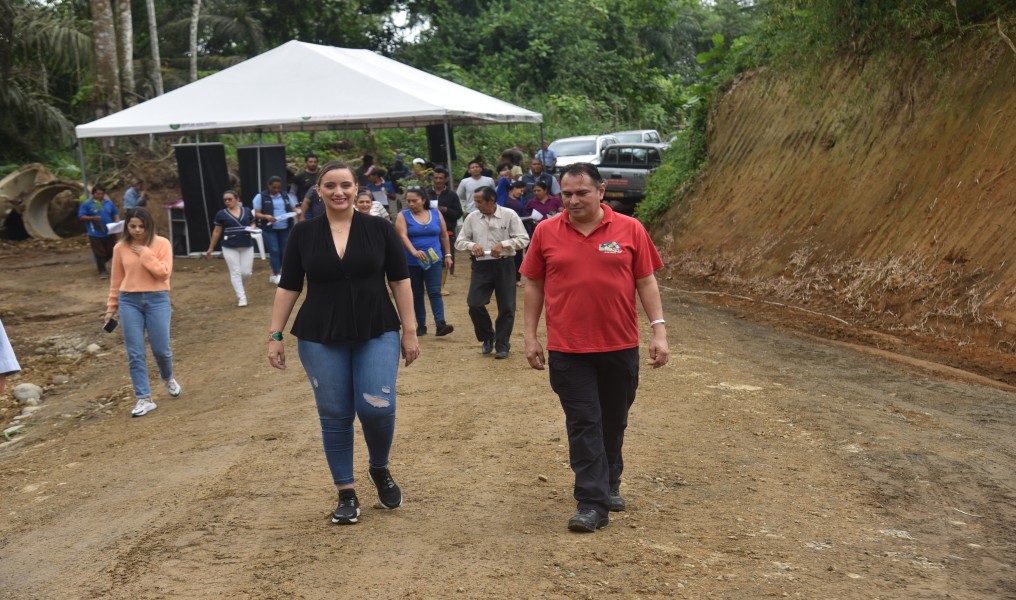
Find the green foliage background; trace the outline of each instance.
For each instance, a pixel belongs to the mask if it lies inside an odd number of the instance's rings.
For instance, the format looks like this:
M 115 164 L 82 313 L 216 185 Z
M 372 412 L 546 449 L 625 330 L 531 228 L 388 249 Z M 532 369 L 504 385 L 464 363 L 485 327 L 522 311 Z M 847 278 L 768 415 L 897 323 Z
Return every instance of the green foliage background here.
M 687 188 L 706 164 L 706 128 L 709 102 L 720 86 L 741 71 L 765 65 L 790 71 L 820 69 L 825 60 L 842 54 L 860 58 L 883 46 L 922 47 L 930 56 L 972 28 L 1013 20 L 1014 0 L 910 0 L 903 2 L 860 0 L 433 0 L 203 0 L 198 61 L 202 77 L 293 39 L 338 46 L 366 48 L 543 114 L 545 139 L 631 128 L 653 128 L 676 136 L 665 165 L 650 179 L 648 197 L 637 214 L 648 223 L 665 213 L 679 188 Z M 82 0 L 0 0 L 0 166 L 38 159 L 67 175 L 77 170 L 72 125 L 95 119 L 95 84 L 89 2 Z M 152 74 L 158 68 L 168 91 L 188 83 L 188 16 L 193 0 L 155 0 L 162 62 L 155 66 L 147 57 L 149 42 L 145 1 L 132 0 L 136 102 L 154 96 Z M 423 131 L 379 130 L 372 135 L 362 131 L 286 136 L 291 157 L 313 151 L 325 157 L 354 157 L 373 147 L 383 163 L 391 160 L 396 148 L 412 156 L 426 154 Z M 532 126 L 459 127 L 455 136 L 460 158 L 481 154 L 495 161 L 502 150 L 517 142 L 530 153 L 537 148 L 540 132 Z M 89 172 L 112 173 L 124 167 L 135 152 L 145 153 L 148 140 L 125 140 L 110 145 L 85 144 Z M 278 86 L 292 94 L 313 93 L 313 73 L 279 74 Z M 227 144 L 253 142 L 249 136 L 221 136 Z

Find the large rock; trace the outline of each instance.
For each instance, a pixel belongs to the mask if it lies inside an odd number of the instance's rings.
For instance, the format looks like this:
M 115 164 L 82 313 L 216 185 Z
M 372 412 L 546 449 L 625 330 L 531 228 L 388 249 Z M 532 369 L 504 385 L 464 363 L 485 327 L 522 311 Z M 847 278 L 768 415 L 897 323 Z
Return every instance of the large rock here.
M 22 403 L 26 403 L 30 400 L 34 400 L 38 401 L 42 398 L 43 390 L 40 386 L 30 383 L 22 383 L 15 387 L 13 393 L 15 398 Z

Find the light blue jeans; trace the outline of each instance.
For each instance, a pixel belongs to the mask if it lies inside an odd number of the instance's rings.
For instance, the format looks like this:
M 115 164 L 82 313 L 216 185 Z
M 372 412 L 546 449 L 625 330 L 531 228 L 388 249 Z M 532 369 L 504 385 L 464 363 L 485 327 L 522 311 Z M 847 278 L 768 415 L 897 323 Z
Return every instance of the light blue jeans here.
M 353 471 L 354 417 L 359 419 L 368 451 L 369 465 L 375 467 L 387 467 L 395 428 L 396 396 L 396 378 L 400 356 L 400 337 L 398 332 L 392 331 L 365 342 L 324 344 L 298 339 L 298 353 L 314 391 L 322 432 L 325 454 L 335 485 L 346 485 L 355 482 Z
M 267 251 L 269 255 L 270 266 L 274 275 L 279 275 L 281 271 L 282 260 L 288 240 L 290 229 L 275 229 L 269 226 L 262 229 L 262 237 Z
M 151 393 L 145 346 L 145 334 L 147 330 L 149 344 L 159 369 L 161 380 L 167 380 L 173 378 L 172 354 L 170 344 L 171 305 L 168 291 L 146 292 L 121 292 L 119 294 L 119 312 L 128 359 L 128 365 L 135 396 L 139 398 L 151 398 Z

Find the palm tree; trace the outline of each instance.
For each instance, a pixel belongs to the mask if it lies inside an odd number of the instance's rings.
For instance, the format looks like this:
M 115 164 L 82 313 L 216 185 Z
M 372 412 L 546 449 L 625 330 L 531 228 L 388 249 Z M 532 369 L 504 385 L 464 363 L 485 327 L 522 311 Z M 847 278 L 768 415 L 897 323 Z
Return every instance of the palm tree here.
M 93 61 L 91 40 L 82 30 L 82 24 L 67 16 L 62 16 L 46 5 L 22 0 L 0 0 L 0 151 L 8 156 L 29 155 L 33 149 L 46 144 L 67 143 L 73 140 L 73 125 L 58 105 L 55 91 L 58 86 L 78 88 L 87 86 Z
M 136 99 L 133 60 L 134 48 L 131 0 L 117 0 L 116 4 L 117 16 L 117 27 L 120 74 L 121 78 L 122 94 L 125 104 L 133 105 Z
M 116 30 L 110 0 L 89 0 L 93 27 L 93 40 L 95 56 L 95 87 L 93 96 L 97 119 L 118 112 L 122 107 L 122 101 L 116 39 Z
M 163 81 L 161 71 L 161 60 L 159 46 L 158 30 L 156 16 L 154 0 L 146 0 L 146 7 L 148 19 L 151 50 L 151 59 L 153 64 L 152 73 L 152 79 L 154 83 L 156 96 L 161 96 L 164 92 Z
M 190 23 L 189 52 L 190 60 L 190 82 L 196 81 L 197 77 L 197 65 L 198 43 L 199 23 L 201 8 L 201 0 L 194 0 L 191 16 Z

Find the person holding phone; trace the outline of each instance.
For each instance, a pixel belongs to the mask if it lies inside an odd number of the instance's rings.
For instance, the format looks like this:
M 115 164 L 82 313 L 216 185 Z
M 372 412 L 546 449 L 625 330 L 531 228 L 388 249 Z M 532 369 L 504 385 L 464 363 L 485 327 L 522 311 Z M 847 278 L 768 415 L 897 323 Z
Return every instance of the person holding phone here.
M 445 221 L 437 208 L 431 208 L 422 188 L 418 186 L 406 187 L 405 198 L 408 208 L 397 214 L 395 228 L 406 249 L 408 266 L 413 294 L 418 336 L 427 335 L 425 299 L 429 297 L 432 312 L 434 316 L 437 336 L 444 336 L 454 332 L 454 326 L 445 321 L 441 283 L 443 268 L 451 268 L 452 256 Z
M 180 396 L 181 388 L 174 376 L 170 337 L 171 307 L 169 293 L 173 263 L 172 248 L 169 240 L 156 234 L 153 218 L 147 209 L 139 207 L 126 210 L 124 214 L 126 225 L 119 241 L 114 247 L 111 269 L 112 273 L 104 323 L 109 323 L 119 311 L 128 358 L 128 365 L 136 401 L 132 416 L 140 417 L 158 408 L 151 395 L 145 345 L 146 333 L 162 379 L 170 397 Z

